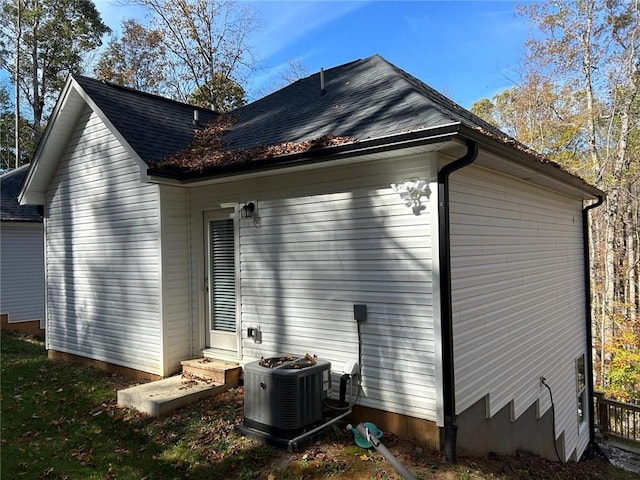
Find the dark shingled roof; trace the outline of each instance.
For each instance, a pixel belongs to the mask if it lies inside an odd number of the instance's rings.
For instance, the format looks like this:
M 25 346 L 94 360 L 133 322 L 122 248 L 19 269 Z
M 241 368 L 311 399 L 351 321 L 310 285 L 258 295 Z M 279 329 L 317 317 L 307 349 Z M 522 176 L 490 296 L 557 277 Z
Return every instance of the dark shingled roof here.
M 82 76 L 74 75 L 73 77 L 146 164 L 150 166 L 183 149 L 190 143 L 194 136 L 193 111 L 198 109 L 201 124 L 208 123 L 218 116 L 216 112 L 116 85 Z
M 299 142 L 318 138 L 325 135 L 353 137 L 360 141 L 456 123 L 460 123 L 472 128 L 480 127 L 502 137 L 503 133 L 453 102 L 419 80 L 393 65 L 378 55 L 329 69 L 324 72 L 325 92 L 321 91 L 320 73 L 309 76 L 233 112 L 238 121 L 224 138 L 231 149 L 246 149 L 261 145 L 271 145 L 286 142 Z
M 393 144 L 403 133 L 406 138 L 426 138 L 446 132 L 455 135 L 465 129 L 462 137 L 471 135 L 519 151 L 532 160 L 562 170 L 560 166 L 533 151 L 378 55 L 324 70 L 324 90 L 321 89 L 320 72 L 299 80 L 265 97 L 233 111 L 227 116 L 128 88 L 79 76 L 74 78 L 150 169 L 149 173 L 188 180 L 208 175 L 268 166 L 271 158 L 278 157 L 272 164 L 296 155 L 296 161 L 306 161 L 306 154 L 317 160 L 336 151 L 356 150 L 360 146 Z M 203 127 L 194 143 L 195 131 L 193 123 L 193 109 L 200 111 L 200 123 Z
M 28 171 L 29 165 L 25 165 L 5 173 L 0 176 L 0 221 L 42 222 L 42 217 L 37 206 L 23 206 L 19 205 L 17 198 L 21 185 Z
M 299 80 L 265 97 L 236 110 L 230 114 L 236 121 L 224 137 L 224 145 L 229 150 L 246 150 L 256 147 L 318 139 L 323 136 L 351 137 L 359 141 L 458 123 L 473 128 L 480 128 L 500 138 L 507 138 L 502 132 L 456 104 L 419 80 L 393 65 L 378 55 L 328 69 L 324 72 L 325 90 L 321 91 L 320 72 Z M 109 83 L 75 75 L 74 78 L 143 160 L 152 168 L 162 166 L 162 161 L 186 148 L 194 137 L 193 111 L 196 107 Z M 204 125 L 219 116 L 211 110 L 199 109 L 200 113 L 200 124 Z M 190 173 L 183 170 L 175 174 Z

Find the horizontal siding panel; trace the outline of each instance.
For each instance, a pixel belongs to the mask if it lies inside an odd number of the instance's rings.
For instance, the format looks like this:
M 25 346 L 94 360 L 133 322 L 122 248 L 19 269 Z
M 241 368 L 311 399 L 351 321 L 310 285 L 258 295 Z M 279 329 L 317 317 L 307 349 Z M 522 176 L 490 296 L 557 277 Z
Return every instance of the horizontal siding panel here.
M 371 375 L 367 373 L 363 377 L 363 389 L 370 392 L 374 389 L 380 393 L 385 392 L 383 395 L 388 395 L 392 397 L 397 397 L 397 392 L 404 388 L 417 389 L 424 389 L 429 392 L 420 400 L 435 400 L 435 382 L 432 377 L 430 382 L 424 382 L 426 377 L 422 377 L 411 375 L 404 375 L 401 382 L 396 378 L 383 378 Z M 385 369 L 385 365 L 383 364 L 378 366 L 375 372 Z M 409 404 L 415 405 L 417 401 L 407 399 Z
M 157 278 L 159 273 L 159 267 L 150 263 L 144 264 L 137 268 L 136 265 L 124 263 L 109 265 L 101 264 L 96 264 L 74 260 L 66 261 L 52 261 L 47 264 L 54 269 L 67 270 L 73 273 L 74 278 L 85 277 L 83 278 L 93 279 L 101 277 L 113 276 L 117 278 L 124 276 L 133 275 L 136 279 L 151 278 Z M 157 261 L 157 257 L 149 257 L 153 262 Z
M 101 301 L 106 304 L 110 304 L 115 301 L 125 299 L 133 305 L 141 305 L 148 309 L 156 310 L 159 303 L 159 297 L 157 291 L 149 289 L 147 291 L 141 290 L 136 293 L 117 291 L 113 288 L 111 292 L 105 292 L 103 288 L 98 292 L 88 289 L 82 290 L 75 288 L 69 290 L 67 297 L 73 297 L 74 294 L 86 300 L 89 299 L 94 300 L 97 302 Z M 49 284 L 49 289 L 53 290 L 65 287 L 60 284 Z
M 353 249 L 360 240 L 375 239 L 386 242 L 393 242 L 396 238 L 415 237 L 421 233 L 417 231 L 415 226 L 391 228 L 388 232 L 379 227 L 371 228 L 363 228 L 351 230 L 335 230 L 311 232 L 300 232 L 290 236 L 275 232 L 271 234 L 262 234 L 256 239 L 256 243 L 265 244 L 296 243 L 321 243 L 337 241 L 351 241 Z M 241 248 L 253 244 L 248 244 L 249 237 L 241 237 Z M 425 238 L 428 231 L 422 226 L 422 233 Z M 326 244 L 321 246 L 326 248 Z
M 312 353 L 340 364 L 350 358 L 358 359 L 357 325 L 353 319 L 353 303 L 366 303 L 368 308 L 368 318 L 362 329 L 363 404 L 435 420 L 435 371 L 432 296 L 430 214 L 414 216 L 389 189 L 379 188 L 370 197 L 367 192 L 331 194 L 280 200 L 259 201 L 260 228 L 241 222 L 240 243 L 242 310 L 243 330 L 250 325 L 260 325 L 264 345 L 258 350 L 248 338 L 243 343 L 245 356 L 259 350 L 261 356 L 268 352 Z M 420 368 L 403 369 L 396 366 L 394 359 L 404 361 L 412 356 L 419 360 Z
M 158 292 L 153 283 L 156 276 L 154 272 L 141 272 L 129 273 L 120 271 L 111 274 L 104 278 L 100 287 L 116 287 L 122 291 L 129 287 L 146 289 L 144 290 Z M 47 278 L 52 280 L 47 284 L 59 283 L 61 288 L 68 288 L 73 290 L 77 284 L 79 288 L 83 288 L 86 282 L 90 282 L 93 278 L 90 272 L 85 274 L 78 272 L 56 270 L 56 271 L 47 274 Z M 94 290 L 91 287 L 90 291 Z
M 103 144 L 101 148 L 80 150 L 76 150 L 70 159 L 69 168 L 63 173 L 59 173 L 53 176 L 53 181 L 60 182 L 64 182 L 67 187 L 81 187 L 77 190 L 83 191 L 86 184 L 99 184 L 104 187 L 99 177 L 107 175 L 117 180 L 122 179 L 129 181 L 130 177 L 139 173 L 139 167 L 133 163 L 125 166 L 123 163 L 129 161 L 128 152 L 115 141 Z M 93 159 L 105 152 L 113 162 L 96 162 L 92 164 L 92 168 L 74 168 L 73 164 L 82 164 Z M 85 183 L 80 180 L 85 177 L 88 182 Z M 118 164 L 121 168 L 117 168 Z
M 134 234 L 138 231 L 144 232 L 153 232 L 154 228 L 157 228 L 157 218 L 154 216 L 143 216 L 137 217 L 132 214 L 128 216 L 114 218 L 108 221 L 103 217 L 97 219 L 89 217 L 86 218 L 87 223 L 80 225 L 76 225 L 76 219 L 72 218 L 66 221 L 62 221 L 51 228 L 53 236 L 59 231 L 68 232 L 73 235 L 70 237 L 73 238 L 87 234 L 94 237 L 99 237 L 111 234 L 126 236 Z
M 343 214 L 343 218 L 331 218 L 331 215 L 323 210 L 314 221 L 308 221 L 297 223 L 293 223 L 291 217 L 277 217 L 280 221 L 273 225 L 273 218 L 266 218 L 262 217 L 263 210 L 260 211 L 260 223 L 261 227 L 265 228 L 273 226 L 275 232 L 285 230 L 287 234 L 300 233 L 309 233 L 326 231 L 327 227 L 330 227 L 332 232 L 344 230 L 348 231 L 368 228 L 374 223 L 378 224 L 377 228 L 400 227 L 408 227 L 425 228 L 414 216 L 408 217 L 403 209 L 398 208 L 394 215 L 382 212 L 367 212 L 367 214 L 357 218 L 348 218 L 348 211 Z M 246 237 L 259 236 L 264 236 L 261 231 L 254 230 L 247 233 Z M 308 218 L 309 212 L 303 214 Z
M 307 210 L 307 206 L 330 205 L 332 211 L 349 210 L 364 208 L 368 211 L 383 208 L 387 206 L 394 208 L 400 205 L 393 196 L 389 196 L 385 188 L 369 188 L 343 192 L 329 193 L 321 195 L 299 196 L 287 198 L 280 198 L 260 202 L 260 217 L 278 216 L 287 217 L 287 212 L 303 213 L 310 210 L 319 213 L 325 212 L 326 208 L 317 208 L 311 207 Z M 356 210 L 354 216 L 359 214 Z
M 102 339 L 98 342 L 94 341 L 70 342 L 68 334 L 51 334 L 50 341 L 55 343 L 58 347 L 56 350 L 75 355 L 136 369 L 147 372 L 159 371 L 160 365 L 155 349 L 141 350 L 136 349 L 137 356 L 133 359 L 130 351 L 135 347 L 131 345 L 125 345 L 120 342 L 118 338 L 112 338 Z
M 158 186 L 141 184 L 139 167 L 99 118 L 87 108 L 81 117 L 55 172 L 47 194 L 47 257 L 49 333 L 46 340 L 48 348 L 96 359 L 161 375 L 160 272 L 158 209 Z
M 113 302 L 92 300 L 88 300 L 83 297 L 80 298 L 69 296 L 66 300 L 60 301 L 56 299 L 48 302 L 48 309 L 52 312 L 58 312 L 61 316 L 66 315 L 75 319 L 75 315 L 81 315 L 91 316 L 98 321 L 103 321 L 116 316 L 128 320 L 135 319 L 134 325 L 145 325 L 152 321 L 157 322 L 159 311 L 157 307 L 153 308 L 147 305 L 128 302 L 124 307 L 113 306 Z M 48 292 L 51 296 L 53 291 L 49 288 Z
M 244 314 L 243 319 L 248 323 L 264 323 L 264 327 L 260 330 L 264 333 L 283 334 L 303 337 L 315 335 L 319 338 L 327 338 L 335 342 L 335 334 L 340 334 L 342 341 L 351 341 L 357 343 L 357 333 L 355 325 L 351 323 L 314 318 L 270 316 L 264 315 L 250 315 Z M 370 334 L 371 345 L 386 346 L 394 346 L 396 337 L 404 348 L 409 348 L 416 342 L 433 342 L 433 328 L 404 327 L 400 331 L 396 325 L 375 326 L 375 334 Z
M 263 316 L 276 317 L 280 315 L 281 310 L 285 309 L 290 317 L 295 318 L 309 319 L 317 322 L 326 323 L 337 329 L 337 325 L 344 325 L 345 329 L 351 330 L 355 328 L 355 320 L 353 320 L 353 303 L 345 303 L 345 310 L 328 309 L 319 310 L 319 308 L 306 304 L 269 304 L 243 303 L 242 308 L 243 319 L 249 319 L 254 316 L 256 320 Z M 367 304 L 367 324 L 377 325 L 381 328 L 385 326 L 421 326 L 424 319 L 424 309 L 417 309 L 409 310 L 409 308 L 401 309 L 378 308 L 373 304 Z M 423 328 L 429 328 L 433 323 L 426 321 Z M 279 319 L 284 322 L 288 320 Z
M 188 287 L 190 277 L 189 258 L 187 192 L 182 188 L 161 186 L 161 221 L 162 235 L 161 239 L 162 255 L 162 317 L 164 337 L 163 353 L 165 373 L 172 373 L 179 370 L 181 361 L 192 357 L 192 348 L 191 344 L 192 332 Z
M 61 200 L 55 204 L 50 205 L 48 209 L 49 214 L 62 215 L 71 215 L 68 209 L 72 208 L 74 214 L 96 211 L 102 215 L 107 214 L 117 214 L 123 211 L 121 204 L 115 205 L 112 198 L 105 194 L 104 195 L 92 196 L 92 203 L 87 203 L 84 198 L 65 199 L 64 204 Z M 148 203 L 144 196 L 136 195 L 136 190 L 128 186 L 124 191 L 128 196 L 119 196 L 120 202 L 125 201 L 128 210 L 135 211 L 140 211 L 148 208 Z
M 121 180 L 117 183 L 106 185 L 99 182 L 88 184 L 82 181 L 78 186 L 68 185 L 64 182 L 59 183 L 60 186 L 67 187 L 76 191 L 75 195 L 66 195 L 58 198 L 52 199 L 52 207 L 64 208 L 71 205 L 75 202 L 80 203 L 86 199 L 94 199 L 100 201 L 110 201 L 122 205 L 126 210 L 127 206 L 126 199 L 135 200 L 136 194 L 135 195 L 137 185 L 133 179 L 130 181 Z M 144 192 L 138 191 L 138 195 L 144 195 Z M 151 192 L 146 193 L 151 195 Z M 138 185 L 140 181 L 138 178 Z
M 86 302 L 91 302 L 92 307 L 110 306 L 115 302 L 126 300 L 127 309 L 138 310 L 142 309 L 156 311 L 158 310 L 159 298 L 158 294 L 152 295 L 146 294 L 116 293 L 106 293 L 100 290 L 86 291 L 80 291 L 74 288 L 68 288 L 65 303 L 68 303 L 69 299 L 81 298 Z M 53 291 L 56 287 L 53 285 L 48 285 L 49 291 Z
M 100 317 L 82 316 L 86 323 L 80 332 L 85 332 L 102 337 L 114 336 L 113 332 L 116 327 L 119 331 L 115 338 L 119 336 L 123 338 L 123 344 L 128 344 L 132 345 L 136 342 L 144 342 L 149 341 L 152 345 L 154 339 L 158 341 L 157 325 L 144 326 L 143 324 L 131 325 L 126 322 L 121 322 L 109 321 L 105 323 Z M 51 334 L 59 334 L 60 332 L 67 331 L 67 329 L 55 327 L 51 329 Z M 54 309 L 52 312 L 53 315 L 64 313 Z
M 243 311 L 251 312 L 258 311 L 271 312 L 266 308 L 284 308 L 295 314 L 297 308 L 304 308 L 323 312 L 322 315 L 333 315 L 338 312 L 343 314 L 345 320 L 353 321 L 353 302 L 349 300 L 313 299 L 309 298 L 301 302 L 296 299 L 286 298 L 256 297 L 242 304 Z M 409 318 L 413 316 L 423 319 L 432 317 L 432 305 L 391 304 L 371 302 L 367 304 L 367 323 L 387 323 L 387 318 Z M 425 321 L 429 323 L 430 319 Z
M 109 219 L 109 224 L 116 222 L 124 223 L 134 219 L 147 221 L 156 217 L 158 211 L 146 202 L 141 202 L 136 205 L 127 205 L 125 208 L 121 205 L 112 205 L 106 208 L 97 208 L 85 209 L 85 211 L 73 209 L 72 213 L 69 208 L 55 210 L 55 215 L 61 219 L 59 225 L 64 226 L 71 224 L 77 215 L 82 214 L 96 226 L 101 226 L 105 221 L 105 219 Z M 49 214 L 53 213 L 50 209 Z
M 109 243 L 91 244 L 84 246 L 81 250 L 74 252 L 74 258 L 82 258 L 111 257 L 117 258 L 127 254 L 134 255 L 141 257 L 158 257 L 157 252 L 151 252 L 146 245 L 134 241 L 124 242 L 117 242 L 115 240 Z M 65 250 L 60 246 L 49 250 L 55 255 L 58 253 L 62 254 Z
M 544 211 L 540 211 L 540 204 L 520 192 L 512 190 L 496 190 L 489 192 L 480 187 L 466 183 L 459 177 L 456 181 L 456 203 L 450 206 L 450 213 L 484 216 L 489 208 L 500 212 L 502 218 L 513 219 L 522 219 L 526 218 L 536 221 L 559 223 L 568 218 L 578 223 L 578 218 L 574 216 L 567 217 L 565 206 L 562 199 L 550 199 L 546 202 Z M 542 196 L 545 192 L 540 190 Z
M 3 222 L 0 226 L 0 313 L 7 314 L 9 323 L 32 320 L 39 320 L 44 328 L 45 311 L 44 280 L 44 237 L 42 224 L 26 224 Z
M 373 250 L 407 250 L 425 248 L 425 244 L 430 247 L 430 237 L 400 237 L 394 239 L 393 242 L 384 242 L 379 238 L 361 238 L 356 241 L 350 239 L 338 240 L 336 239 L 329 241 L 313 243 L 309 242 L 299 243 L 276 243 L 278 251 L 283 253 L 294 252 L 347 252 L 356 248 L 361 252 L 365 252 Z M 274 251 L 274 243 L 261 243 L 251 245 L 251 252 L 247 252 L 247 248 L 241 253 L 242 255 L 250 253 L 270 253 Z M 268 261 L 266 257 L 263 261 Z
M 365 367 L 368 365 L 376 365 L 380 358 L 394 362 L 394 368 L 396 362 L 400 360 L 422 364 L 430 364 L 431 361 L 435 362 L 435 356 L 432 348 L 425 346 L 425 350 L 419 352 L 397 345 L 393 347 L 369 344 L 363 343 L 362 350 L 363 358 L 370 358 L 369 362 L 363 362 Z M 392 371 L 400 370 L 399 366 Z
M 373 389 L 388 391 L 392 393 L 394 388 L 398 388 L 423 389 L 428 392 L 422 400 L 435 400 L 436 381 L 435 376 L 431 376 L 423 374 L 410 374 L 406 373 L 401 384 L 397 381 L 392 372 L 389 372 L 382 364 L 378 369 L 368 371 L 366 376 L 367 382 L 363 385 L 366 390 Z
M 133 246 L 138 247 L 145 244 L 147 249 L 149 244 L 157 240 L 157 232 L 149 231 L 150 232 L 139 233 L 126 238 L 109 237 L 105 238 L 99 238 L 101 245 L 126 251 L 128 251 L 128 246 Z M 73 244 L 74 247 L 91 247 L 95 249 L 96 245 L 96 235 L 72 236 L 72 234 L 65 237 L 64 233 L 60 233 L 49 236 L 47 233 L 47 238 L 52 240 L 51 247 L 47 246 L 48 252 L 50 247 L 52 252 L 64 252 L 65 245 L 64 241 L 66 237 L 67 244 Z
M 358 359 L 357 326 L 353 318 L 353 303 L 367 303 L 368 318 L 362 329 L 363 372 L 367 372 L 360 404 L 435 421 L 435 363 L 433 327 L 431 211 L 415 217 L 388 185 L 408 178 L 429 178 L 430 162 L 438 160 L 433 156 L 422 155 L 409 158 L 392 158 L 382 161 L 231 182 L 190 189 L 191 223 L 198 228 L 192 236 L 192 286 L 192 309 L 204 319 L 202 285 L 202 212 L 230 202 L 256 201 L 258 226 L 248 219 L 239 219 L 242 361 L 248 361 L 284 353 L 313 353 L 332 362 L 335 370 L 341 368 L 348 359 Z M 247 327 L 260 325 L 263 343 L 257 344 L 245 336 Z M 381 355 L 390 362 L 381 367 Z
M 294 275 L 284 275 L 275 274 L 271 275 L 266 275 L 261 279 L 243 279 L 243 289 L 249 292 L 253 289 L 257 289 L 262 288 L 266 280 L 295 282 L 295 288 L 289 289 L 294 292 L 301 291 L 314 291 L 314 294 L 322 294 L 323 291 L 335 291 L 336 283 L 338 281 L 343 292 L 347 291 L 380 292 L 385 295 L 396 293 L 404 294 L 413 293 L 423 294 L 426 293 L 432 293 L 431 283 L 424 281 L 401 281 L 391 278 L 387 280 L 383 279 L 373 279 L 357 278 L 353 280 L 346 280 L 348 275 L 340 274 L 332 278 L 325 276 L 321 279 L 306 279 L 298 278 Z
M 71 333 L 80 337 L 80 344 L 92 346 L 92 348 L 102 348 L 106 351 L 111 349 L 115 352 L 120 352 L 125 353 L 135 348 L 141 357 L 157 357 L 156 349 L 153 345 L 159 341 L 158 336 L 146 336 L 147 341 L 146 343 L 142 335 L 132 335 L 129 337 L 125 337 L 121 334 L 117 334 L 111 329 L 94 326 L 90 329 L 74 331 L 56 326 L 51 328 L 50 334 L 52 337 L 61 338 L 65 335 L 68 340 Z
M 317 251 L 308 251 L 277 250 L 278 262 L 289 263 L 289 268 L 296 268 L 301 261 L 318 262 L 318 267 L 326 266 L 326 269 L 348 269 L 355 268 L 380 269 L 386 267 L 390 260 L 399 265 L 399 269 L 422 270 L 431 270 L 431 254 L 430 249 L 417 246 L 408 251 L 404 249 L 390 248 L 347 250 L 332 250 L 333 256 L 337 260 L 329 259 L 325 253 Z M 241 261 L 247 268 L 251 268 L 251 262 L 272 261 L 261 254 L 270 252 L 269 246 L 246 252 L 241 252 Z
M 433 305 L 433 300 L 432 295 L 424 294 L 419 295 L 411 294 L 390 293 L 381 291 L 366 291 L 357 289 L 352 291 L 340 290 L 310 291 L 303 289 L 298 289 L 291 288 L 279 290 L 276 292 L 286 298 L 296 299 L 300 302 L 305 302 L 309 299 L 314 300 L 339 300 L 354 303 L 364 303 L 368 304 L 373 302 L 392 304 L 398 304 L 402 305 L 408 303 L 415 305 L 429 306 Z M 253 297 L 262 297 L 265 295 L 274 294 L 275 290 L 263 287 L 258 288 L 242 287 L 241 293 L 243 297 L 243 301 L 251 301 Z
M 300 262 L 277 262 L 283 271 L 278 273 L 279 278 L 285 280 L 323 280 L 340 278 L 356 282 L 376 282 L 380 281 L 393 282 L 411 281 L 422 282 L 431 282 L 431 276 L 424 270 L 430 263 L 416 262 L 394 262 L 397 266 L 397 270 L 384 272 L 383 268 L 389 264 L 382 261 L 355 261 L 313 261 L 306 262 L 307 268 Z M 249 280 L 272 279 L 276 274 L 265 269 L 263 264 L 257 262 L 253 264 L 249 263 L 243 271 L 243 277 Z M 273 259 L 272 264 L 277 260 Z
M 121 184 L 105 187 L 97 184 L 87 188 L 78 187 L 78 193 L 70 197 L 66 196 L 52 199 L 51 207 L 52 211 L 61 210 L 66 213 L 72 208 L 83 205 L 85 210 L 94 210 L 99 209 L 102 204 L 106 203 L 113 205 L 116 198 L 118 203 L 125 209 L 129 207 L 135 209 L 136 205 L 145 204 L 145 195 L 141 195 L 140 191 L 136 189 L 136 184 L 132 182 L 128 183 L 122 182 Z M 87 199 L 98 202 L 95 207 L 91 204 L 86 206 Z
M 456 398 L 456 409 L 459 414 L 487 395 L 490 416 L 511 404 L 516 418 L 534 404 L 538 404 L 540 416 L 550 407 L 547 390 L 539 382 L 543 375 L 552 386 L 556 403 L 556 430 L 558 435 L 565 433 L 565 450 L 570 453 L 577 445 L 575 382 L 575 358 L 585 351 L 585 304 L 581 214 L 582 204 L 579 200 L 475 167 L 468 167 L 451 177 L 451 242 Z

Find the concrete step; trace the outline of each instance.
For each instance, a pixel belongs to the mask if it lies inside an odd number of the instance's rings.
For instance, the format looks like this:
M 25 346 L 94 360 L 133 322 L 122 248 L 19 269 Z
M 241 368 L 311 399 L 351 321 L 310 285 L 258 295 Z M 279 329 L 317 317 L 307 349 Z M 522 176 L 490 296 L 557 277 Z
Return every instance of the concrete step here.
M 118 406 L 134 408 L 143 413 L 158 417 L 166 415 L 176 409 L 195 402 L 203 398 L 223 392 L 237 385 L 237 382 L 219 383 L 208 380 L 203 381 L 178 375 L 172 377 L 139 385 L 118 391 L 117 396 Z
M 185 377 L 200 380 L 207 380 L 222 384 L 238 382 L 241 372 L 241 367 L 236 363 L 206 358 L 187 360 L 181 362 L 183 375 Z

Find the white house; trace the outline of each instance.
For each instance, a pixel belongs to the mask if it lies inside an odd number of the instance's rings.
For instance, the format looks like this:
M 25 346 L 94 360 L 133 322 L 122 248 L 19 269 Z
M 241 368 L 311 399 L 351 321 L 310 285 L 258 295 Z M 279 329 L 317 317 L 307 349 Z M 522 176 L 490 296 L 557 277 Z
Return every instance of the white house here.
M 313 353 L 339 367 L 356 358 L 363 368 L 357 414 L 375 419 L 385 429 L 407 432 L 441 447 L 476 452 L 513 452 L 520 447 L 555 459 L 554 442 L 562 460 L 578 460 L 592 438 L 589 298 L 584 245 L 588 204 L 603 193 L 516 142 L 381 57 L 375 56 L 316 73 L 226 116 L 84 77 L 70 77 L 61 95 L 20 194 L 21 204 L 44 205 L 46 245 L 47 305 L 47 347 L 51 357 L 74 356 L 164 377 L 179 370 L 181 360 L 206 356 L 242 363 L 287 352 Z M 366 305 L 366 321 L 354 321 L 354 305 Z
M 44 304 L 44 241 L 42 217 L 37 206 L 22 206 L 17 203 L 17 196 L 22 182 L 28 170 L 28 164 L 0 175 L 0 316 L 2 320 L 2 327 L 34 334 L 41 334 L 44 327 Z

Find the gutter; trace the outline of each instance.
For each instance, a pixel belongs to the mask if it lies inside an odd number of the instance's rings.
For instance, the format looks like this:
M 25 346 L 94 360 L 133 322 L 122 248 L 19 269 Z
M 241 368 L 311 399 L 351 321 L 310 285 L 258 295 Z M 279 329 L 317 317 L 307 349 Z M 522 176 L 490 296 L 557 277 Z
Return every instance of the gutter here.
M 382 137 L 370 139 L 334 146 L 281 155 L 276 157 L 257 159 L 247 163 L 234 164 L 223 166 L 217 166 L 209 170 L 187 172 L 183 173 L 150 167 L 146 173 L 151 177 L 178 180 L 179 184 L 186 185 L 190 183 L 199 182 L 215 178 L 222 178 L 252 172 L 261 172 L 288 167 L 302 166 L 339 159 L 422 146 L 450 141 L 459 138 L 459 123 L 453 123 L 447 125 Z
M 479 148 L 477 141 L 467 140 L 467 151 L 465 155 L 443 167 L 438 174 L 438 218 L 440 285 L 442 361 L 443 381 L 444 435 L 442 442 L 446 460 L 452 463 L 457 463 L 456 447 L 457 429 L 455 410 L 455 395 L 453 337 L 452 301 L 451 282 L 449 189 L 449 177 L 451 173 L 471 164 L 477 157 Z
M 593 448 L 596 445 L 595 438 L 595 416 L 593 400 L 594 396 L 593 367 L 593 349 L 592 326 L 592 309 L 590 263 L 590 246 L 589 211 L 602 205 L 604 199 L 603 195 L 597 195 L 597 201 L 583 208 L 582 213 L 583 235 L 584 275 L 585 296 L 586 310 L 585 314 L 586 330 L 586 368 L 588 373 L 587 388 L 587 401 L 590 443 Z

